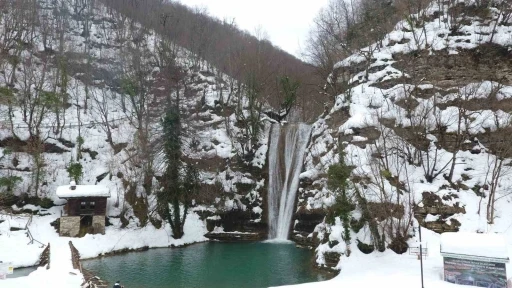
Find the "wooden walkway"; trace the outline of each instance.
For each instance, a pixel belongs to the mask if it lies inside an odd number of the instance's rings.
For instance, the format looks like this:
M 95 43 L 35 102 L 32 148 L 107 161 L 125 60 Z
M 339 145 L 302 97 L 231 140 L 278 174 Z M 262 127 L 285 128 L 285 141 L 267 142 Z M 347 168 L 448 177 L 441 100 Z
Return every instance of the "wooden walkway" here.
M 85 284 L 83 276 L 81 272 L 73 267 L 73 259 L 72 255 L 74 254 L 66 243 L 61 241 L 55 241 L 48 244 L 40 257 L 41 263 L 40 267 L 25 277 L 12 278 L 4 280 L 0 283 L 0 287 L 5 288 L 33 287 L 50 288 L 60 287 L 75 288 L 85 287 L 84 284 Z M 89 287 L 95 287 L 90 285 Z
M 83 268 L 80 261 L 80 256 L 79 252 L 74 246 L 70 240 L 69 245 L 69 250 L 71 254 L 71 263 L 73 268 L 79 270 L 82 274 L 84 277 L 84 283 L 81 285 L 89 284 L 85 286 L 87 287 L 96 288 L 104 288 L 108 287 L 108 282 L 105 281 L 96 276 L 91 272 Z

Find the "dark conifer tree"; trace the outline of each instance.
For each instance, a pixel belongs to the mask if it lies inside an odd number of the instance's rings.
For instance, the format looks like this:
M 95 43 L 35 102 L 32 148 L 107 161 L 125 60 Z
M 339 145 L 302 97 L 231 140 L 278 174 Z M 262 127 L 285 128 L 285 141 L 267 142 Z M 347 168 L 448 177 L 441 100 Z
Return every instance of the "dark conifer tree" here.
M 180 239 L 184 234 L 184 226 L 188 212 L 188 209 L 192 203 L 192 198 L 199 186 L 199 178 L 197 169 L 191 165 L 184 166 L 181 158 L 182 154 L 181 149 L 182 148 L 181 137 L 182 132 L 180 115 L 178 105 L 171 105 L 167 111 L 163 121 L 164 143 L 163 150 L 166 161 L 166 167 L 162 182 L 162 189 L 158 194 L 159 212 L 162 218 L 168 221 L 171 227 L 173 234 L 173 238 Z

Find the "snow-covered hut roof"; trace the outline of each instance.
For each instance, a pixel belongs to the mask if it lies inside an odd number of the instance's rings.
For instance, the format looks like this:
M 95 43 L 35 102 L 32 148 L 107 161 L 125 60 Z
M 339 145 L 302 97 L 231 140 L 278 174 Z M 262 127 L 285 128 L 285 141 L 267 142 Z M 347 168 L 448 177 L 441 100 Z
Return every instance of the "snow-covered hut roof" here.
M 110 192 L 108 188 L 104 186 L 98 185 L 75 185 L 74 186 L 72 182 L 70 185 L 66 185 L 57 187 L 56 193 L 57 197 L 62 198 L 67 198 L 88 197 L 110 197 Z M 72 186 L 76 187 L 73 191 L 71 188 Z
M 447 232 L 442 234 L 441 235 L 441 254 L 446 257 L 453 256 L 465 256 L 474 257 L 491 258 L 504 259 L 509 260 L 508 251 L 506 242 L 504 236 L 500 234 L 491 233 L 487 234 L 460 232 Z

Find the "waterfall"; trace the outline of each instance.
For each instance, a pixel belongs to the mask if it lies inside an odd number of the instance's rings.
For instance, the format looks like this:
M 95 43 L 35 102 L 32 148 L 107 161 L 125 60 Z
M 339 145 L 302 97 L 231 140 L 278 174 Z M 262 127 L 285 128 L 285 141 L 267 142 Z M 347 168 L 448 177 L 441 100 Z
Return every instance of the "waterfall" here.
M 311 126 L 302 124 L 288 124 L 282 127 L 280 124 L 273 124 L 271 130 L 269 150 L 269 183 L 268 187 L 269 239 L 273 239 L 286 240 L 290 228 L 299 181 L 299 176 L 302 169 L 304 153 L 310 137 Z

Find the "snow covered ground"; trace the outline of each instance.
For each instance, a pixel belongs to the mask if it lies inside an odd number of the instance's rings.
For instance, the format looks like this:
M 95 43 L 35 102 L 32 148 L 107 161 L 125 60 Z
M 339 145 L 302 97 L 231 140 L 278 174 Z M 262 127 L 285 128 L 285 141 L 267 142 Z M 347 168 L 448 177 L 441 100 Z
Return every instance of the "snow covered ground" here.
M 60 245 L 56 246 L 50 245 L 50 267 L 47 266 L 39 268 L 28 276 L 13 279 L 9 279 L 3 282 L 2 283 L 2 287 L 79 287 L 83 280 L 83 274 L 78 270 L 73 268 L 71 251 L 69 245 Z
M 35 287 L 45 288 L 56 287 L 80 287 L 83 282 L 83 277 L 79 270 L 70 268 L 58 270 L 59 269 L 48 269 L 41 267 L 36 270 L 29 275 L 30 276 L 4 280 L 0 280 L 0 285 L 2 288 Z M 67 250 L 69 251 L 69 245 Z M 70 265 L 71 261 L 69 261 Z
M 509 258 L 507 246 L 503 235 L 494 233 L 483 233 L 479 234 L 463 232 L 449 232 L 441 234 L 441 254 L 447 256 L 443 253 L 450 254 L 456 254 L 503 259 Z
M 374 252 L 369 255 L 365 255 L 356 248 L 352 253 L 350 257 L 343 257 L 341 261 L 341 270 L 339 275 L 328 281 L 286 286 L 280 287 L 308 288 L 353 287 L 383 287 L 404 288 L 421 287 L 421 275 L 420 262 L 415 255 L 404 254 L 399 255 L 388 249 L 384 253 Z M 426 229 L 422 229 L 422 239 L 428 249 L 428 256 L 423 260 L 424 270 L 424 287 L 433 288 L 445 288 L 472 287 L 474 286 L 456 285 L 443 281 L 443 259 L 440 254 L 440 235 Z M 506 264 L 508 278 L 512 277 L 512 264 Z M 508 249 L 509 258 L 511 256 L 512 246 L 509 242 Z
M 107 226 L 105 235 L 92 235 L 88 234 L 82 238 L 60 237 L 50 224 L 60 216 L 61 207 L 53 207 L 47 211 L 52 215 L 44 216 L 35 216 L 28 228 L 35 239 L 45 244 L 50 243 L 52 248 L 65 247 L 69 248 L 68 242 L 71 240 L 80 253 L 82 259 L 96 257 L 102 254 L 127 249 L 135 249 L 143 247 L 159 247 L 180 246 L 209 240 L 203 236 L 207 232 L 204 224 L 196 213 L 190 213 L 184 226 L 185 233 L 184 237 L 178 240 L 171 238 L 171 228 L 166 224 L 165 228 L 157 229 L 150 224 L 140 229 L 133 222 L 126 228 L 120 229 L 120 219 L 110 218 L 112 226 Z M 36 265 L 44 248 L 35 242 L 31 244 L 26 244 L 30 241 L 26 234 L 27 230 L 10 231 L 10 227 L 24 228 L 29 218 L 28 216 L 15 216 L 15 217 L 0 215 L 0 220 L 6 220 L 0 224 L 0 261 L 7 263 L 12 263 L 14 267 L 23 267 Z

